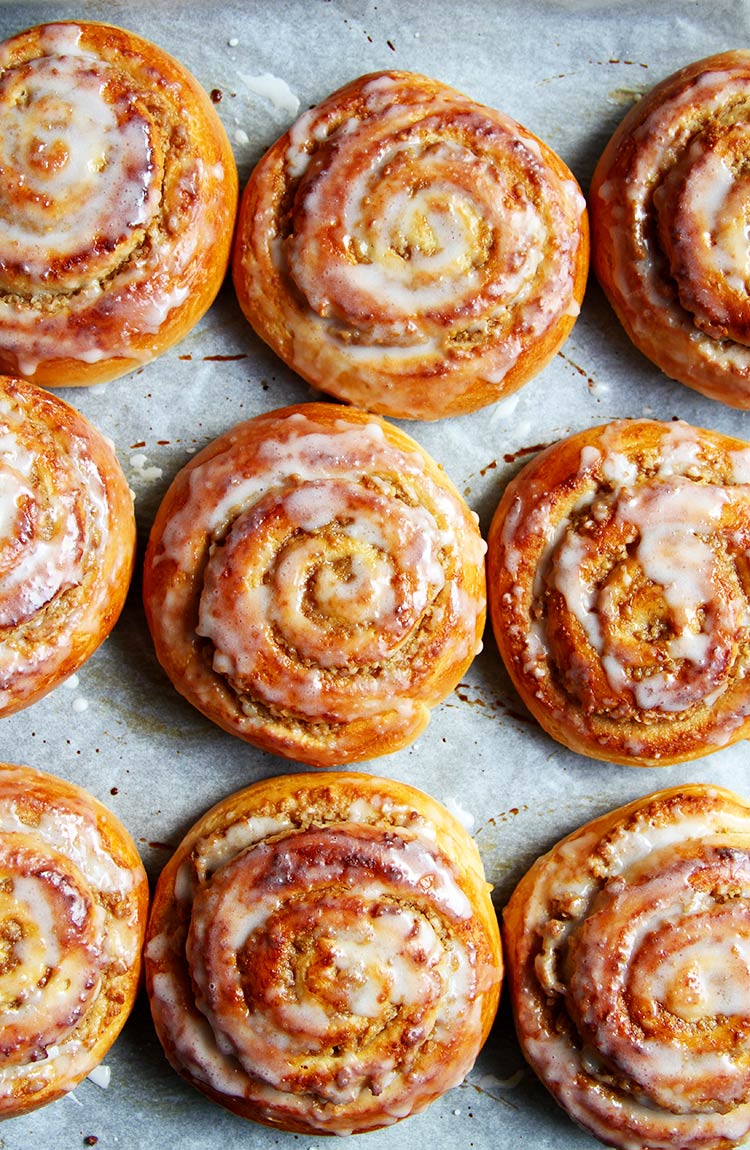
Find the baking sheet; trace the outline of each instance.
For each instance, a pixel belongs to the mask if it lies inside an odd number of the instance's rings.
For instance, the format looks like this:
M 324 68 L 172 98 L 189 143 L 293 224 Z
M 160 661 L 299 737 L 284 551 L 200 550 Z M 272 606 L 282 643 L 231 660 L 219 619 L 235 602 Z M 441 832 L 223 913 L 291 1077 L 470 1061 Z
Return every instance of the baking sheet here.
M 513 3 L 506 0 L 424 0 L 418 5 L 310 0 L 258 3 L 173 4 L 163 0 L 81 3 L 0 3 L 0 38 L 45 19 L 107 19 L 155 40 L 187 64 L 206 88 L 222 96 L 216 106 L 232 141 L 243 183 L 257 158 L 303 110 L 361 73 L 394 66 L 431 75 L 517 118 L 559 152 L 586 188 L 595 163 L 613 128 L 638 95 L 684 63 L 716 51 L 750 45 L 750 2 L 591 3 L 586 0 Z M 0 723 L 0 760 L 29 763 L 84 785 L 113 809 L 134 834 L 152 880 L 193 820 L 215 801 L 259 778 L 294 768 L 217 730 L 175 693 L 155 660 L 143 615 L 138 572 L 125 611 L 110 638 L 73 679 L 38 704 Z M 606 810 L 663 786 L 689 781 L 714 782 L 750 795 L 750 758 L 746 742 L 685 766 L 646 771 L 589 761 L 556 746 L 529 720 L 510 686 L 488 630 L 484 649 L 453 696 L 435 710 L 429 728 L 411 748 L 361 766 L 424 788 L 458 813 L 474 832 L 500 908 L 531 861 L 565 833 Z M 667 380 L 632 348 L 593 281 L 574 331 L 552 363 L 517 395 L 491 409 L 434 424 L 402 424 L 439 461 L 479 515 L 485 532 L 504 485 L 538 446 L 590 425 L 622 417 L 676 418 L 750 439 L 750 413 L 737 413 Z M 173 476 L 196 450 L 237 421 L 278 406 L 318 397 L 260 344 L 243 318 L 228 283 L 207 315 L 181 344 L 144 369 L 101 388 L 60 392 L 113 439 L 136 500 L 141 554 L 157 504 Z M 112 1076 L 107 1089 L 85 1080 L 70 1097 L 0 1128 L 1 1149 L 61 1150 L 86 1145 L 193 1150 L 209 1146 L 313 1149 L 324 1140 L 277 1133 L 233 1117 L 181 1082 L 162 1056 L 143 998 L 105 1062 Z M 366 1137 L 367 1150 L 396 1150 L 415 1146 L 581 1150 L 597 1146 L 557 1109 L 523 1063 L 505 1003 L 489 1041 L 467 1081 L 421 1115 Z

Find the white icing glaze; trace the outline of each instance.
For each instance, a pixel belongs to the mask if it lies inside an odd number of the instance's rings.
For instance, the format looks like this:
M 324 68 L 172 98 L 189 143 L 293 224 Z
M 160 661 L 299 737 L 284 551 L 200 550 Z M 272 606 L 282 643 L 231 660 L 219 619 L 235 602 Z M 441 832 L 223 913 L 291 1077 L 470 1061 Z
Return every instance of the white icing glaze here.
M 42 27 L 37 48 L 8 41 L 0 83 L 0 160 L 4 174 L 0 203 L 0 345 L 22 373 L 32 377 L 42 362 L 62 356 L 93 365 L 117 356 L 146 362 L 156 353 L 148 337 L 158 335 L 172 311 L 183 306 L 198 285 L 196 252 L 217 240 L 215 214 L 227 174 L 223 163 L 182 150 L 178 162 L 164 161 L 164 150 L 171 152 L 180 132 L 189 144 L 190 117 L 196 115 L 173 78 L 144 92 L 139 65 L 129 72 L 126 55 L 103 58 L 94 47 L 82 47 L 82 27 L 55 23 Z
M 89 886 L 105 894 L 126 893 L 133 889 L 134 873 L 130 868 L 119 865 L 104 844 L 95 819 L 89 817 L 78 811 L 60 806 L 60 809 L 45 811 L 34 828 L 35 835 L 55 850 L 71 859 L 84 876 Z M 16 804 L 6 798 L 0 809 L 0 832 L 21 834 L 28 833 L 28 824 L 19 816 Z
M 12 1031 L 43 1049 L 55 1038 L 66 1038 L 78 1017 L 98 992 L 101 952 L 99 941 L 104 918 L 101 908 L 87 906 L 85 892 L 75 889 L 75 875 L 63 875 L 61 883 L 59 868 L 54 881 L 50 881 L 50 874 L 16 874 L 12 880 L 12 891 L 3 893 L 0 903 L 3 918 L 23 925 L 23 936 L 11 949 L 15 961 L 0 980 L 0 990 L 4 1000 L 13 1004 L 8 1020 Z M 4 869 L 10 871 L 8 856 L 17 840 L 7 839 L 3 841 Z M 64 891 L 66 905 L 61 905 L 60 888 Z M 39 985 L 47 970 L 51 972 L 43 985 Z
M 607 638 L 607 615 L 620 609 L 606 586 L 600 587 L 595 558 L 598 545 L 596 538 L 570 529 L 571 520 L 563 518 L 550 536 L 541 506 L 531 511 L 519 499 L 506 515 L 503 530 L 505 565 L 515 579 L 522 552 L 514 541 L 520 530 L 545 532 L 555 553 L 553 581 L 601 662 L 611 686 L 618 693 L 629 687 L 639 708 L 670 713 L 684 711 L 707 696 L 701 673 L 710 667 L 726 641 L 724 636 L 744 632 L 750 623 L 750 611 L 741 594 L 717 593 L 717 551 L 713 536 L 722 529 L 724 510 L 747 498 L 743 491 L 708 483 L 696 483 L 687 477 L 701 478 L 705 467 L 699 436 L 688 425 L 677 423 L 665 427 L 654 466 L 655 483 L 639 475 L 637 461 L 618 446 L 616 425 L 604 431 L 598 448 L 587 444 L 581 453 L 578 475 L 582 484 L 596 468 L 614 489 L 601 506 L 595 501 L 591 509 L 595 519 L 611 518 L 615 534 L 629 524 L 637 531 L 633 554 L 644 577 L 661 591 L 669 613 L 671 635 L 664 648 L 676 665 L 690 664 L 696 669 L 693 676 L 653 666 L 645 676 L 634 679 L 624 653 Z M 546 654 L 544 631 L 530 626 L 526 646 L 526 667 L 540 665 Z M 734 473 L 744 474 L 745 453 L 733 452 Z M 584 496 L 575 505 L 574 514 L 586 505 Z M 724 688 L 716 687 L 713 702 Z
M 522 929 L 513 932 L 514 946 L 535 947 L 537 938 L 545 939 L 546 960 L 532 974 L 522 973 L 515 1005 L 522 1045 L 533 1067 L 573 1118 L 601 1139 L 636 1149 L 673 1146 L 676 1137 L 685 1148 L 699 1147 L 708 1139 L 742 1140 L 750 1127 L 750 1107 L 742 1101 L 744 1066 L 736 1057 L 733 1037 L 700 1040 L 701 1027 L 710 1036 L 715 1021 L 736 1018 L 741 1026 L 750 1011 L 750 946 L 746 937 L 748 815 L 725 801 L 721 792 L 705 787 L 699 809 L 691 810 L 686 801 L 643 803 L 641 813 L 593 830 L 586 827 L 555 847 L 535 868 L 533 885 L 523 890 Z M 578 961 L 584 965 L 577 973 L 583 1002 L 611 992 L 617 1010 L 633 1008 L 635 1019 L 611 1030 L 606 1012 L 595 1020 L 596 1036 L 586 1042 L 571 1041 L 571 1032 L 559 1025 L 558 1003 L 572 992 L 568 980 Z M 684 1044 L 679 1029 L 660 1043 L 658 1035 L 642 1031 L 636 1004 L 645 997 L 645 1009 L 667 1010 L 687 1030 Z M 587 928 L 592 931 L 590 945 L 574 946 L 570 965 L 566 958 L 569 939 Z M 739 1092 L 732 1105 L 711 1105 L 712 1090 L 732 1092 L 734 1080 Z M 719 876 L 710 882 L 699 880 L 702 867 L 712 867 L 712 851 Z M 565 908 L 564 931 L 547 929 L 561 906 Z M 550 971 L 564 972 L 562 984 L 541 976 Z M 669 1108 L 661 1109 L 652 1096 L 664 1094 Z M 693 1108 L 689 1097 L 697 1091 L 700 1103 Z
M 54 56 L 67 55 L 75 55 L 84 56 L 89 54 L 81 47 L 82 28 L 74 22 L 57 23 L 46 24 L 42 27 L 40 35 L 40 47 L 43 53 Z
M 197 634 L 212 641 L 214 672 L 227 678 L 242 696 L 311 720 L 349 721 L 354 705 L 360 717 L 398 710 L 408 721 L 424 704 L 419 694 L 411 698 L 410 683 L 427 681 L 431 668 L 421 656 L 425 626 L 451 628 L 452 659 L 470 658 L 477 645 L 477 620 L 485 605 L 483 593 L 463 585 L 460 573 L 465 564 L 483 568 L 485 546 L 475 522 L 454 494 L 430 477 L 421 454 L 390 445 L 377 422 L 355 427 L 343 419 L 329 431 L 300 413 L 288 418 L 238 464 L 231 438 L 224 453 L 190 469 L 188 499 L 165 525 L 153 563 L 174 562 L 194 580 L 195 547 L 209 548 L 205 569 L 200 574 Z M 168 631 L 178 628 L 185 601 L 183 587 L 164 595 L 159 615 Z
M 92 1069 L 92 1070 L 87 1076 L 88 1080 L 92 1082 L 101 1089 L 108 1089 L 111 1082 L 112 1072 L 111 1067 L 102 1064 Z
M 110 512 L 104 481 L 90 456 L 89 446 L 83 439 L 57 428 L 54 441 L 51 429 L 35 430 L 29 422 L 25 403 L 5 393 L 0 397 L 0 540 L 3 568 L 0 578 L 0 619 L 7 628 L 24 624 L 65 591 L 81 584 L 90 568 L 98 562 L 109 542 Z M 52 646 L 40 641 L 32 651 L 15 645 L 12 630 L 0 646 L 0 679 L 4 685 L 14 682 L 17 690 L 23 693 L 25 680 L 31 681 L 55 655 Z M 49 468 L 43 454 L 51 449 L 57 460 L 51 499 L 36 477 L 36 467 Z M 56 640 L 59 645 L 57 655 L 62 657 L 70 636 L 62 630 Z
M 145 876 L 139 864 L 116 860 L 92 800 L 85 794 L 47 793 L 45 776 L 24 768 L 5 768 L 0 777 L 0 848 L 2 852 L 3 889 L 0 893 L 0 916 L 14 927 L 6 937 L 9 950 L 0 977 L 0 996 L 3 1002 L 3 1043 L 9 1043 L 0 1071 L 0 1107 L 6 1112 L 18 1090 L 32 1094 L 49 1086 L 65 1092 L 94 1068 L 93 1041 L 86 1020 L 101 995 L 109 993 L 112 978 L 138 967 L 144 923 L 138 923 L 135 890 L 145 888 Z M 105 1028 L 94 1022 L 94 1033 L 104 1036 Z
M 747 448 L 729 453 L 733 464 L 733 479 L 736 484 L 746 484 L 750 483 L 750 448 Z
M 211 639 L 216 651 L 214 667 L 235 678 L 253 682 L 255 665 L 267 649 L 269 623 L 288 649 L 293 648 L 301 660 L 314 661 L 317 668 L 348 667 L 388 659 L 406 638 L 446 581 L 438 555 L 444 539 L 432 515 L 425 509 L 371 496 L 363 507 L 357 488 L 331 482 L 311 483 L 294 490 L 287 499 L 274 498 L 274 508 L 283 507 L 287 521 L 280 558 L 274 565 L 272 579 L 260 577 L 265 565 L 258 569 L 245 563 L 240 588 L 227 584 L 223 572 L 242 561 L 245 533 L 244 517 L 238 516 L 221 551 L 216 553 L 215 579 L 213 560 L 209 560 L 196 633 Z M 335 697 L 326 691 L 314 666 L 295 689 L 293 682 L 269 682 L 268 700 L 286 699 L 286 705 L 310 716 L 336 713 Z M 367 706 L 379 710 L 393 688 L 393 678 L 387 675 L 381 689 L 367 683 Z M 312 619 L 307 605 L 314 584 L 316 612 Z M 257 513 L 253 510 L 247 531 L 252 533 Z M 255 679 L 260 695 L 265 695 L 265 684 Z M 337 568 L 340 563 L 347 564 L 344 577 Z
M 750 349 L 708 325 L 703 294 L 712 282 L 722 281 L 743 307 L 746 296 L 747 242 L 743 221 L 744 173 L 732 170 L 722 158 L 722 136 L 737 130 L 738 113 L 747 95 L 746 70 L 740 60 L 734 69 L 709 68 L 664 94 L 650 106 L 633 134 L 634 148 L 620 148 L 607 169 L 598 174 L 592 214 L 602 213 L 600 256 L 610 273 L 612 301 L 637 345 L 670 375 L 709 395 L 738 406 L 746 406 L 750 368 Z M 667 226 L 679 234 L 686 230 L 682 216 L 675 219 L 673 207 L 660 205 L 660 191 L 674 165 L 683 165 L 686 187 L 679 202 L 690 227 L 687 262 L 692 265 L 691 296 L 678 298 L 669 260 L 661 249 L 655 224 L 657 209 L 666 211 Z M 626 154 L 631 158 L 621 171 L 617 165 Z M 677 261 L 677 270 L 684 279 L 685 265 Z M 712 130 L 719 134 L 717 144 L 712 140 Z
M 299 98 L 294 94 L 286 81 L 270 73 L 263 73 L 256 75 L 250 75 L 239 71 L 238 76 L 250 91 L 267 99 L 276 108 L 293 116 L 297 115 L 300 103 Z
M 702 937 L 669 957 L 656 971 L 652 983 L 654 999 L 664 1004 L 672 1013 L 690 1023 L 719 1015 L 747 1017 L 750 1000 L 750 941 L 738 936 L 717 947 L 716 938 Z
M 197 988 L 199 1011 L 185 1000 L 186 981 L 167 972 L 185 942 L 173 933 L 153 937 L 146 958 L 160 965 L 152 977 L 151 997 L 157 1026 L 168 1028 L 177 1060 L 196 1079 L 232 1098 L 247 1097 L 301 1116 L 314 1128 L 340 1133 L 356 1127 L 360 1106 L 368 1107 L 374 1091 L 386 1123 L 409 1113 L 424 1090 L 443 1091 L 463 1078 L 470 1064 L 461 1056 L 451 1066 L 419 1064 L 423 1044 L 451 1042 L 458 1026 L 468 1032 L 480 1027 L 481 994 L 492 987 L 496 972 L 478 972 L 476 954 L 450 928 L 450 920 L 470 921 L 473 911 L 450 865 L 433 844 L 434 830 L 415 838 L 414 812 L 378 792 L 353 798 L 349 811 L 375 828 L 361 840 L 357 826 L 347 823 L 279 836 L 276 819 L 249 817 L 194 845 L 190 856 L 210 860 L 214 878 L 195 892 L 186 950 L 192 979 Z M 296 985 L 264 990 L 249 1013 L 235 993 L 240 977 L 235 957 L 262 945 L 267 932 L 290 914 L 289 931 L 297 914 L 302 913 L 301 958 Z M 406 1044 L 379 1040 L 381 1028 L 385 1038 L 402 1014 L 410 1020 L 411 1036 Z M 346 1019 L 346 1027 L 362 1028 L 362 1041 L 339 1039 L 345 1044 L 331 1056 L 328 1048 Z M 313 1069 L 318 1051 L 334 1069 L 322 1076 Z M 409 833 L 399 832 L 391 819 L 410 823 Z M 255 840 L 266 821 L 266 841 Z M 308 949 L 314 974 L 306 976 Z M 435 916 L 447 916 L 436 930 Z M 375 1038 L 364 1038 L 373 1025 Z
M 366 381 L 436 372 L 460 392 L 471 385 L 466 373 L 500 387 L 526 350 L 561 319 L 579 313 L 573 287 L 584 200 L 573 178 L 563 179 L 550 167 L 541 144 L 500 112 L 485 110 L 449 89 L 424 91 L 405 78 L 383 75 L 365 85 L 358 101 L 325 104 L 302 115 L 290 129 L 283 159 L 272 157 L 285 181 L 299 184 L 291 234 L 281 239 L 274 204 L 265 203 L 254 220 L 252 243 L 286 299 L 293 296 L 285 318 L 294 366 L 305 377 L 345 388 L 352 362 Z M 252 304 L 265 312 L 273 305 L 255 297 Z
M 5 203 L 0 196 L 0 223 L 3 257 L 23 264 L 26 274 L 43 283 L 51 259 L 73 259 L 88 251 L 94 235 L 104 244 L 120 242 L 125 234 L 147 223 L 158 206 L 160 191 L 153 175 L 148 121 L 134 114 L 120 125 L 118 107 L 103 98 L 110 77 L 104 64 L 94 71 L 86 57 L 42 57 L 18 72 L 7 72 L 0 79 L 0 102 L 4 102 L 1 149 L 4 172 L 24 172 L 23 184 L 31 193 L 20 211 L 17 202 Z M 20 85 L 26 94 L 24 102 L 15 102 L 15 90 Z M 48 198 L 55 201 L 55 216 L 50 215 Z

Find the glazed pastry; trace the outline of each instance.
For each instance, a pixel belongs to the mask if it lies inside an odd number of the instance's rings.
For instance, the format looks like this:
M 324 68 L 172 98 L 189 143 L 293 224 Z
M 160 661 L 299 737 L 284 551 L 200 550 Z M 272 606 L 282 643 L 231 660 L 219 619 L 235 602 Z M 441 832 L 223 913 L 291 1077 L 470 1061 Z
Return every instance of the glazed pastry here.
M 132 496 L 109 441 L 71 407 L 58 398 L 24 381 L 0 377 L 0 717 L 32 704 L 81 666 L 111 631 L 124 604 L 132 573 L 135 549 L 135 523 Z
M 209 97 L 184 67 L 156 46 L 130 32 L 99 23 L 63 22 L 37 26 L 0 44 L 0 338 L 0 369 L 44 386 L 76 386 L 106 381 L 145 364 L 183 337 L 210 306 L 226 273 L 237 202 L 237 172 L 228 139 Z
M 596 169 L 590 192 L 594 269 L 623 326 L 636 346 L 668 375 L 712 398 L 739 408 L 750 408 L 750 306 L 747 293 L 748 263 L 746 228 L 748 121 L 750 105 L 750 51 L 738 49 L 700 60 L 664 80 L 632 108 L 612 137 Z
M 1 764 L 0 769 L 0 1083 L 0 1118 L 11 1117 L 47 1104 L 71 1090 L 99 1064 L 115 1040 L 131 1011 L 138 987 L 148 905 L 147 877 L 132 838 L 112 813 L 82 788 L 30 768 Z
M 476 519 L 436 463 L 407 435 L 372 415 L 331 404 L 308 404 L 265 413 L 226 432 L 194 458 L 176 477 L 157 514 L 145 558 L 144 595 L 147 616 L 159 659 L 175 686 L 204 714 L 230 732 L 277 754 L 320 767 L 359 761 L 406 746 L 425 728 L 431 708 L 455 688 L 480 646 L 485 614 L 484 546 Z
M 488 542 L 488 593 L 494 632 L 509 673 L 525 704 L 550 735 L 575 751 L 601 759 L 646 767 L 692 759 L 744 738 L 750 733 L 750 449 L 745 442 L 679 422 L 619 421 L 573 435 L 542 452 L 509 483 L 492 522 Z
M 324 775 L 289 775 L 264 780 L 220 802 L 189 831 L 157 883 L 145 952 L 146 983 L 158 1036 L 174 1069 L 210 1098 L 242 1116 L 286 1130 L 307 1133 L 344 1134 L 381 1128 L 418 1111 L 465 1078 L 488 1034 L 497 1006 L 503 969 L 498 926 L 477 847 L 465 828 L 439 803 L 408 785 L 366 775 L 335 772 Z
M 424 76 L 390 70 L 358 78 L 303 115 L 258 163 L 243 194 L 233 261 L 234 282 L 242 309 L 257 332 L 289 366 L 320 390 L 363 408 L 394 417 L 432 419 L 474 410 L 513 393 L 546 365 L 566 338 L 580 309 L 588 267 L 588 226 L 583 197 L 573 175 L 551 149 L 510 118 Z
M 750 1134 L 750 806 L 736 794 L 713 786 L 693 785 L 661 791 L 598 818 L 567 837 L 533 865 L 517 887 L 503 915 L 503 935 L 513 1011 L 524 1055 L 551 1093 L 572 1118 L 607 1145 L 626 1150 L 730 1150 Z

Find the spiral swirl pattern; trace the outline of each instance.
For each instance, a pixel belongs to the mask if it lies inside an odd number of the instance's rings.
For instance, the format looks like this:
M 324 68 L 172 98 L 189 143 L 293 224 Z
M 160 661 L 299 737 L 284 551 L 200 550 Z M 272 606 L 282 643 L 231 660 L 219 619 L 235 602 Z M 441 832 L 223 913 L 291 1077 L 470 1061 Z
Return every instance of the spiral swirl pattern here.
M 153 358 L 193 325 L 212 300 L 227 264 L 238 184 L 231 150 L 209 99 L 181 66 L 154 46 L 122 30 L 96 24 L 59 23 L 35 27 L 0 46 L 0 368 L 47 385 L 73 385 L 110 379 Z
M 697 61 L 664 80 L 633 108 L 618 128 L 598 164 L 591 186 L 592 252 L 594 268 L 629 336 L 665 373 L 712 398 L 740 408 L 750 408 L 750 305 L 748 301 L 748 257 L 746 235 L 748 112 L 750 108 L 750 51 L 731 51 Z
M 505 493 L 490 532 L 489 579 L 493 623 L 508 669 L 529 708 L 552 735 L 583 754 L 641 765 L 656 765 L 696 757 L 746 736 L 750 718 L 750 693 L 746 687 L 750 647 L 747 549 L 750 538 L 750 456 L 743 442 L 684 425 L 632 420 L 586 431 L 549 449 L 519 474 Z
M 118 1034 L 132 1006 L 137 987 L 148 895 L 147 880 L 134 844 L 115 818 L 82 789 L 28 768 L 0 766 L 0 1116 L 9 1117 L 46 1104 L 70 1090 L 98 1064 Z
M 132 498 L 114 453 L 105 438 L 64 402 L 24 382 L 0 376 L 0 714 L 9 714 L 35 701 L 78 668 L 110 632 L 124 603 L 134 562 L 135 530 Z
M 483 406 L 515 390 L 548 361 L 569 333 L 582 297 L 588 261 L 588 238 L 583 199 L 571 173 L 547 147 L 507 117 L 421 75 L 391 72 L 362 77 L 304 115 L 259 163 L 244 193 L 234 263 L 235 284 L 245 313 L 260 335 L 296 370 L 318 388 L 370 410 L 394 416 L 430 419 Z
M 164 166 L 153 139 L 153 125 L 135 107 L 122 125 L 127 103 L 109 104 L 101 96 L 114 88 L 111 66 L 104 64 L 97 70 L 86 57 L 62 55 L 56 58 L 42 57 L 0 74 L 0 110 L 4 125 L 0 156 L 4 180 L 0 197 L 0 212 L 7 246 L 0 283 L 6 292 L 28 292 L 30 276 L 35 284 L 45 278 L 70 291 L 82 286 L 80 265 L 106 277 L 135 246 L 137 228 L 150 222 L 157 207 Z M 90 252 L 92 234 L 97 237 L 94 253 Z M 61 226 L 59 234 L 49 227 L 54 222 Z M 106 166 L 107 180 L 99 178 Z
M 427 722 L 430 708 L 454 688 L 479 646 L 485 612 L 484 549 L 475 518 L 437 467 L 411 439 L 366 413 L 320 404 L 275 411 L 232 429 L 178 475 L 157 516 L 146 558 L 144 584 L 147 614 L 159 657 L 176 686 L 202 711 L 230 731 L 286 756 L 319 765 L 332 765 L 384 753 L 410 742 Z
M 102 918 L 77 867 L 52 849 L 41 853 L 25 836 L 9 833 L 0 840 L 0 870 L 7 887 L 0 892 L 0 914 L 2 918 L 3 960 L 0 970 L 0 997 L 5 1018 L 11 1020 L 2 1027 L 2 1059 L 10 1065 L 35 1061 L 62 1034 L 68 1033 L 90 1003 L 100 980 L 100 956 L 95 945 Z M 43 928 L 47 922 L 52 924 L 49 933 Z
M 242 1115 L 289 1130 L 347 1133 L 388 1125 L 418 1110 L 462 1079 L 474 1061 L 495 1011 L 502 969 L 496 921 L 474 843 L 445 810 L 418 792 L 386 780 L 335 773 L 319 783 L 304 775 L 266 781 L 224 801 L 193 828 L 159 881 L 146 951 L 147 981 L 157 1030 L 173 1065 L 204 1092 Z
M 750 808 L 738 796 L 715 787 L 696 785 L 659 792 L 604 816 L 569 836 L 538 861 L 520 882 L 505 911 L 504 934 L 514 1011 L 524 1052 L 546 1086 L 575 1120 L 611 1146 L 657 1150 L 725 1150 L 743 1141 L 750 1130 L 750 946 L 747 903 L 750 892 Z

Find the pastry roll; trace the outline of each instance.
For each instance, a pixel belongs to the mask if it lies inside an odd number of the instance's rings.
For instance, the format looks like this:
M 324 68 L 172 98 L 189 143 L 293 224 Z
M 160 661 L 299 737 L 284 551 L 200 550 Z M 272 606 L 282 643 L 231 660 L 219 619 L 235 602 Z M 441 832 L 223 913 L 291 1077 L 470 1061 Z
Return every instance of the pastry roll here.
M 158 511 L 145 557 L 144 600 L 158 658 L 177 689 L 219 726 L 269 751 L 313 765 L 330 766 L 378 756 L 408 744 L 425 728 L 431 707 L 453 690 L 480 647 L 485 615 L 484 545 L 476 519 L 437 464 L 407 434 L 364 412 L 331 404 L 308 404 L 265 413 L 226 432 L 193 459 L 176 477 Z
M 212 303 L 227 269 L 237 202 L 237 173 L 229 141 L 210 99 L 186 69 L 158 47 L 127 31 L 101 23 L 55 22 L 32 28 L 0 44 L 0 339 L 0 370 L 49 386 L 79 386 L 106 381 L 143 365 L 183 337 Z
M 578 753 L 617 762 L 650 767 L 692 759 L 746 737 L 750 731 L 750 449 L 743 441 L 681 423 L 632 419 L 580 432 L 543 451 L 509 483 L 494 517 L 488 538 L 488 593 L 494 632 L 507 669 L 525 704 L 550 735 Z
M 750 408 L 750 311 L 746 217 L 748 186 L 746 159 L 750 138 L 746 107 L 750 96 L 750 51 L 737 49 L 694 62 L 661 82 L 632 108 L 610 140 L 595 170 L 590 193 L 593 267 L 623 326 L 635 345 L 668 375 L 711 398 L 739 408 Z
M 31 768 L 0 764 L 0 1071 L 0 1118 L 11 1117 L 47 1104 L 71 1090 L 100 1063 L 115 1040 L 131 1011 L 138 987 L 148 905 L 147 877 L 132 838 L 114 815 L 84 789 Z
M 81 666 L 111 631 L 124 604 L 133 569 L 135 546 L 135 524 L 132 495 L 109 441 L 71 407 L 57 397 L 24 381 L 0 376 L 0 717 L 32 704 Z
M 316 388 L 365 409 L 396 417 L 429 420 L 477 409 L 513 393 L 546 365 L 566 338 L 579 311 L 588 269 L 588 227 L 583 196 L 569 169 L 549 147 L 503 113 L 481 106 L 441 83 L 418 74 L 391 71 L 361 76 L 304 114 L 263 157 L 252 174 L 242 198 L 233 263 L 234 282 L 242 309 L 257 332 L 287 364 Z
M 285 1130 L 313 1134 L 346 1134 L 384 1127 L 417 1112 L 465 1078 L 489 1032 L 498 1003 L 502 973 L 499 930 L 477 847 L 466 830 L 442 805 L 408 785 L 366 775 L 334 772 L 324 775 L 287 775 L 262 781 L 220 802 L 190 830 L 157 882 L 145 951 L 146 983 L 158 1036 L 173 1067 L 208 1097 L 240 1115 Z
M 514 891 L 503 917 L 503 934 L 513 1012 L 524 1055 L 550 1092 L 573 1119 L 607 1145 L 628 1150 L 730 1150 L 750 1134 L 750 806 L 736 794 L 710 785 L 690 785 L 661 791 L 598 818 L 561 841 L 533 865 Z

